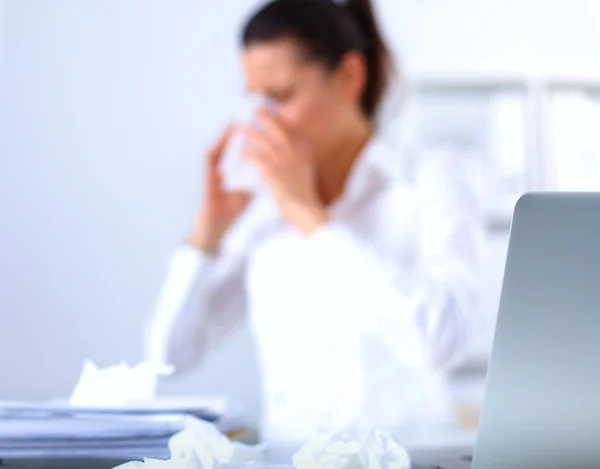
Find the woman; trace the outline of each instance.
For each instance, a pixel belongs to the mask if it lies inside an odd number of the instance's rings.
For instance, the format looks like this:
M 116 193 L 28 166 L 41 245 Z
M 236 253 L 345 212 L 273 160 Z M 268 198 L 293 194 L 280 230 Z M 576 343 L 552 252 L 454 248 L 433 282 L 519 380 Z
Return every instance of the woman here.
M 174 253 L 150 330 L 150 358 L 173 365 L 178 372 L 188 371 L 243 321 L 248 319 L 256 341 L 264 391 L 262 432 L 266 440 L 302 440 L 321 430 L 361 423 L 396 429 L 449 422 L 452 417 L 445 387 L 444 371 L 461 357 L 479 296 L 478 244 L 483 233 L 475 198 L 461 162 L 442 152 L 423 160 L 401 184 L 390 181 L 379 162 L 400 157 L 378 132 L 377 117 L 391 74 L 391 59 L 378 30 L 369 0 L 350 0 L 343 4 L 327 0 L 274 0 L 257 11 L 244 27 L 242 61 L 248 91 L 267 95 L 277 103 L 277 114 L 262 109 L 256 115 L 262 131 L 243 128 L 248 143 L 243 155 L 257 167 L 266 191 L 264 195 L 225 192 L 217 166 L 228 136 L 227 131 L 207 153 L 206 196 L 187 242 Z

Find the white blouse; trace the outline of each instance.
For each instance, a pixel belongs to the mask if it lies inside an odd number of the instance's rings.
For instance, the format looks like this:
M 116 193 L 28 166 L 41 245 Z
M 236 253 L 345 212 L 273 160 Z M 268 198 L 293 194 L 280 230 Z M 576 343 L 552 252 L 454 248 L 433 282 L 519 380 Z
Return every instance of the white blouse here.
M 482 244 L 484 233 L 481 209 L 468 161 L 459 154 L 441 151 L 424 156 L 400 182 L 390 179 L 380 162 L 403 157 L 395 148 L 378 136 L 372 138 L 356 162 L 342 197 L 330 207 L 331 222 L 305 238 L 281 219 L 268 196 L 258 196 L 226 237 L 219 255 L 209 258 L 185 244 L 174 252 L 149 330 L 149 359 L 175 366 L 176 372 L 184 372 L 197 364 L 214 347 L 245 320 L 249 322 L 257 347 L 264 396 L 262 430 L 265 440 L 304 440 L 320 430 L 360 423 L 391 429 L 448 423 L 453 417 L 445 380 L 445 370 L 463 357 L 479 308 Z

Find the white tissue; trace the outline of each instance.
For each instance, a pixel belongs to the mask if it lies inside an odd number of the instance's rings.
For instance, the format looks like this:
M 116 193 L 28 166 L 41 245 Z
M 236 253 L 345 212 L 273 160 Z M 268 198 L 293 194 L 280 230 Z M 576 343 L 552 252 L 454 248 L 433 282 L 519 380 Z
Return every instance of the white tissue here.
M 209 468 L 215 461 L 221 464 L 237 462 L 264 462 L 264 446 L 260 445 L 253 446 L 231 441 L 228 437 L 221 433 L 213 424 L 191 417 L 185 417 L 184 421 L 185 429 L 172 437 L 169 443 L 169 447 L 172 459 L 186 459 L 193 454 L 198 457 L 204 468 Z
M 223 185 L 226 190 L 231 191 L 247 191 L 251 193 L 255 193 L 259 191 L 261 187 L 260 177 L 255 167 L 243 157 L 242 150 L 245 142 L 242 134 L 238 131 L 234 131 L 230 138 L 221 160 L 220 170 L 223 178 Z M 255 125 L 253 115 L 256 110 L 261 107 L 265 107 L 271 109 L 275 108 L 272 101 L 263 96 L 253 96 L 244 103 L 244 108 L 239 117 L 235 120 L 234 124 L 238 126 L 243 125 Z
M 264 459 L 264 446 L 260 445 L 252 446 L 232 441 L 218 430 L 213 424 L 191 417 L 184 417 L 184 429 L 176 434 L 170 439 L 169 446 L 171 456 L 169 460 L 146 459 L 142 462 L 132 462 L 121 465 L 114 469 L 222 469 L 227 468 L 234 469 L 257 469 L 265 466 Z
M 100 369 L 92 361 L 86 361 L 78 381 L 69 399 L 69 404 L 73 406 L 100 407 L 109 407 L 128 406 L 135 404 L 150 403 L 155 397 L 158 378 L 173 373 L 172 367 L 150 362 L 142 362 L 131 368 L 125 363 Z
M 373 429 L 368 430 L 349 430 L 333 432 L 322 436 L 314 438 L 304 445 L 293 457 L 293 466 L 297 469 L 409 469 L 411 465 L 409 456 L 405 449 L 401 446 L 387 433 Z
M 411 469 L 411 463 L 407 451 L 395 441 L 389 433 L 373 429 L 356 429 L 333 432 L 312 438 L 292 456 L 292 466 L 277 464 L 271 465 L 265 462 L 265 447 L 261 445 L 251 446 L 231 441 L 212 424 L 187 416 L 184 421 L 185 428 L 171 438 L 169 445 L 171 458 L 165 461 L 161 460 L 146 459 L 142 462 L 129 462 L 113 469 Z

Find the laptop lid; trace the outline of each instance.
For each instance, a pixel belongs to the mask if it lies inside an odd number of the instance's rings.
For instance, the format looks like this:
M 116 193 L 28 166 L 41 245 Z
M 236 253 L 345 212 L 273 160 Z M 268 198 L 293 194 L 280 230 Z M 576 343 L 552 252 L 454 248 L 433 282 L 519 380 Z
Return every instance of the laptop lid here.
M 520 199 L 514 211 L 494 342 L 488 370 L 485 397 L 471 469 L 600 468 L 600 193 L 545 193 L 528 193 Z

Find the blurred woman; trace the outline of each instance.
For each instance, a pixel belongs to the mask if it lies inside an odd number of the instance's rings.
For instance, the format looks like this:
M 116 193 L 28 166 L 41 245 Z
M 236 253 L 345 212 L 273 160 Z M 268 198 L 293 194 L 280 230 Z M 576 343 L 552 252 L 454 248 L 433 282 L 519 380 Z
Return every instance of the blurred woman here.
M 225 191 L 218 165 L 230 132 L 226 130 L 206 155 L 205 197 L 187 241 L 174 252 L 149 332 L 150 359 L 173 365 L 180 374 L 191 369 L 244 321 L 248 321 L 256 343 L 264 391 L 262 435 L 267 440 L 304 440 L 319 431 L 362 423 L 392 429 L 445 424 L 453 419 L 446 383 L 446 370 L 463 356 L 480 294 L 479 245 L 484 231 L 473 187 L 461 160 L 441 151 L 422 160 L 400 181 L 392 181 L 380 163 L 404 157 L 387 142 L 376 121 L 392 77 L 393 63 L 379 31 L 370 0 L 273 0 L 254 13 L 243 28 L 241 57 L 247 91 L 270 97 L 277 110 L 259 109 L 256 115 L 261 131 L 249 126 L 243 129 L 247 144 L 243 155 L 258 169 L 265 191 L 256 195 Z

